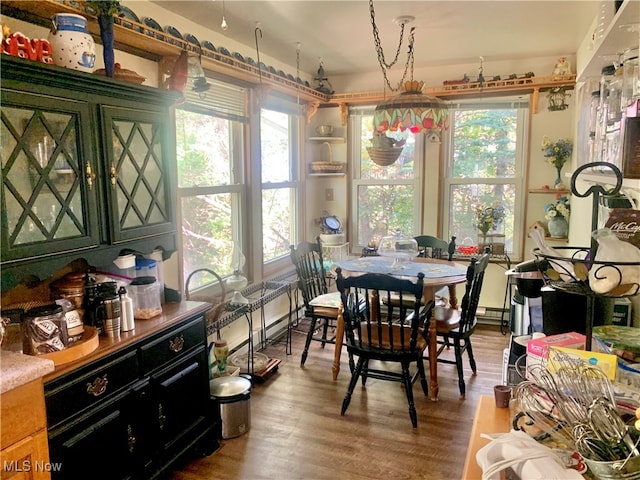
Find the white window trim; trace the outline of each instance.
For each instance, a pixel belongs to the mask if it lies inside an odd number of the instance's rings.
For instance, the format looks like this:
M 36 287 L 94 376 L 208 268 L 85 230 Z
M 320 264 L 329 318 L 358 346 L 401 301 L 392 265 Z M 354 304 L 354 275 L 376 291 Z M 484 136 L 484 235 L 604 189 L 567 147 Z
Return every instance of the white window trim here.
M 450 228 L 450 218 L 448 206 L 449 191 L 452 185 L 477 184 L 487 184 L 491 185 L 506 184 L 511 184 L 515 186 L 516 196 L 514 203 L 514 218 L 513 251 L 508 254 L 513 259 L 523 259 L 524 244 L 526 239 L 526 232 L 520 226 L 524 225 L 526 213 L 526 177 L 529 147 L 529 136 L 531 125 L 531 106 L 527 108 L 518 108 L 518 120 L 516 150 L 516 175 L 514 179 L 504 178 L 487 179 L 483 178 L 468 178 L 452 179 L 451 174 L 453 166 L 452 148 L 453 144 L 453 127 L 443 134 L 444 172 L 444 180 L 441 196 L 443 227 L 443 231 L 448 232 Z M 506 108 L 513 99 L 493 99 L 490 103 L 504 103 Z M 475 99 L 468 102 L 475 104 L 481 109 L 482 105 Z M 454 108 L 458 105 L 465 105 L 466 101 L 450 107 Z M 460 243 L 464 239 L 458 238 L 456 242 Z

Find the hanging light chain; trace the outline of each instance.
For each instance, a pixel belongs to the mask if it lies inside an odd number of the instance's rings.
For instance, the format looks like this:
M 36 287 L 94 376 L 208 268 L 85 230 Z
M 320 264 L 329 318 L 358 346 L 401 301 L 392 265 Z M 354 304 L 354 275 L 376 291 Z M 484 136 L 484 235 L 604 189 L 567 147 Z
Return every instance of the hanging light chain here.
M 385 58 L 377 26 L 375 22 L 375 13 L 373 4 L 373 0 L 369 0 L 371 21 L 376 51 L 379 63 L 382 71 L 386 86 L 391 91 L 397 91 L 405 81 L 409 67 L 411 70 L 411 80 L 413 80 L 413 56 L 414 34 L 415 26 L 410 29 L 407 60 L 405 66 L 402 78 L 398 84 L 398 86 L 394 88 L 391 84 L 387 76 L 387 71 L 397 63 L 402 46 L 404 37 L 405 22 L 401 23 L 400 39 L 394 60 L 389 64 L 387 64 Z
M 401 49 L 404 37 L 404 29 L 405 25 L 403 22 L 401 25 L 401 29 L 399 43 L 394 59 L 390 64 L 387 64 L 384 55 L 379 35 L 379 31 L 375 22 L 375 13 L 373 4 L 373 0 L 369 1 L 370 9 L 371 21 L 376 50 L 380 64 L 388 69 L 392 67 L 397 63 Z

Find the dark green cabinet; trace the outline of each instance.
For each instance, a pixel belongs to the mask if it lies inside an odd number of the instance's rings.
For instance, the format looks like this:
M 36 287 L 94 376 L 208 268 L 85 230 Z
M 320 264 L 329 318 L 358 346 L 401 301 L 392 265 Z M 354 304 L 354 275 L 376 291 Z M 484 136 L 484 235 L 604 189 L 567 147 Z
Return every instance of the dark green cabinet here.
M 53 479 L 78 480 L 89 478 L 109 480 L 150 479 L 162 476 L 177 460 L 190 451 L 200 454 L 212 452 L 217 447 L 219 427 L 211 406 L 205 324 L 203 314 L 197 314 L 140 341 L 44 384 L 47 413 L 50 461 L 61 469 L 52 473 Z
M 123 248 L 149 253 L 157 248 L 165 250 L 165 259 L 176 249 L 175 184 L 170 174 L 176 157 L 170 111 L 177 96 L 174 92 L 120 82 L 103 76 L 84 73 L 7 56 L 2 56 L 0 146 L 2 166 L 0 263 L 3 288 L 9 288 L 33 274 L 42 280 L 77 258 L 84 258 L 90 265 L 103 266 L 115 259 Z

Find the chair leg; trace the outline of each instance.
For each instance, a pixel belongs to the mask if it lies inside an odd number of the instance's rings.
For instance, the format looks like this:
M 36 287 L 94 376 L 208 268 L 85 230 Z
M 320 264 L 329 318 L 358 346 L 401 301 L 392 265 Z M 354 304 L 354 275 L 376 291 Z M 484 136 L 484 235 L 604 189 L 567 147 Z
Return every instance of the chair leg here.
M 359 377 L 362 370 L 364 360 L 360 356 L 351 377 L 346 395 L 343 401 L 341 411 L 341 415 L 344 415 L 350 403 L 351 398 Z
M 324 320 L 323 318 L 324 326 L 323 324 L 322 343 L 321 343 L 323 350 L 325 346 L 327 338 L 329 324 L 329 320 L 325 318 Z
M 427 384 L 423 358 L 421 353 L 419 357 L 417 360 L 417 364 L 418 374 L 420 378 L 420 381 L 422 389 L 426 397 L 427 394 L 428 396 L 428 382 Z
M 315 317 L 311 317 L 311 324 L 306 339 L 304 348 L 301 359 L 301 366 L 304 365 L 307 357 L 309 348 L 316 326 L 317 318 Z
M 462 351 L 461 342 L 459 338 L 455 338 L 454 341 L 455 358 L 458 377 L 459 388 L 461 396 L 461 398 L 464 398 L 466 393 L 466 388 L 464 379 L 464 375 L 462 361 Z
M 409 408 L 409 414 L 413 428 L 417 428 L 417 413 L 415 407 L 413 396 L 412 387 L 411 375 L 409 369 L 409 362 L 402 362 L 402 382 L 404 386 Z
M 466 341 L 465 349 L 466 348 L 469 359 L 470 366 L 474 377 L 477 373 L 476 364 L 474 357 L 471 342 L 469 337 Z
M 365 359 L 363 362 L 362 368 L 360 374 L 362 378 L 362 387 L 366 386 L 366 382 L 368 378 L 369 359 Z

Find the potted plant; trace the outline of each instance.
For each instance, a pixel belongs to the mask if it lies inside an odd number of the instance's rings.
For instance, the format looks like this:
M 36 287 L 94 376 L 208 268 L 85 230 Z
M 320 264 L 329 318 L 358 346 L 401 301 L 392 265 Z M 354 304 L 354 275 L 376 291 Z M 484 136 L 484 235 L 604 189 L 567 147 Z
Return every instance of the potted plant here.
M 478 251 L 481 253 L 488 247 L 493 254 L 504 254 L 504 234 L 496 232 L 506 217 L 506 213 L 503 206 L 497 200 L 490 204 L 476 204 L 474 209 L 476 218 L 475 227 L 479 230 L 478 241 Z
M 568 219 L 570 212 L 570 206 L 568 197 L 562 196 L 552 203 L 547 204 L 545 207 L 545 217 L 548 221 L 548 225 L 547 225 L 549 233 L 552 238 L 566 238 L 568 235 Z

